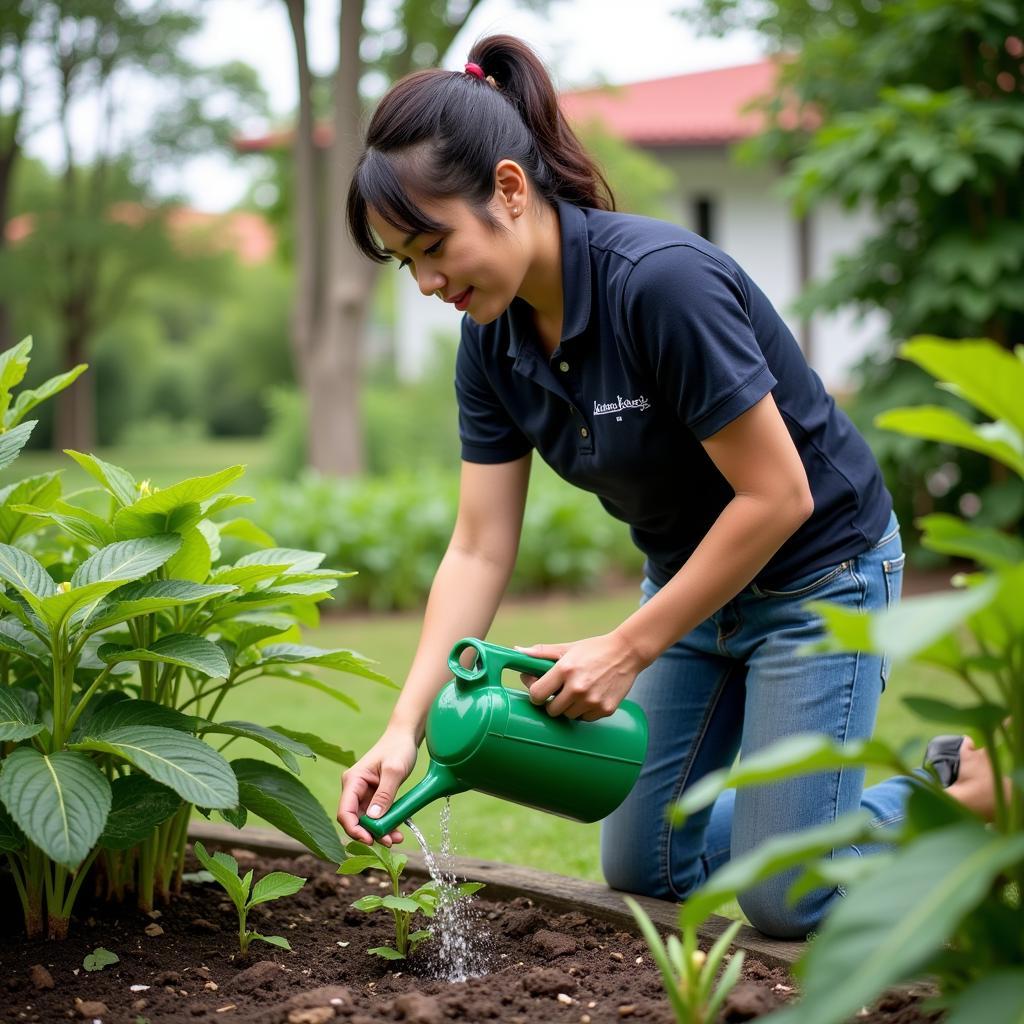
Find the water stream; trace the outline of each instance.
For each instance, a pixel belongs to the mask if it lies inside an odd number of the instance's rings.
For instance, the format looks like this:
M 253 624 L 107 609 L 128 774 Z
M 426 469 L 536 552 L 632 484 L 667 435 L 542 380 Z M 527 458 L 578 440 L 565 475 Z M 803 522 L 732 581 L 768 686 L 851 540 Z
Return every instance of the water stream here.
M 433 938 L 424 948 L 428 952 L 431 972 L 437 978 L 449 981 L 462 981 L 487 973 L 486 941 L 489 935 L 477 910 L 474 897 L 459 897 L 454 869 L 450 827 L 451 807 L 447 798 L 441 808 L 440 847 L 436 854 L 430 849 L 423 834 L 410 819 L 405 822 L 423 850 L 426 866 L 439 891 L 436 914 L 431 923 Z

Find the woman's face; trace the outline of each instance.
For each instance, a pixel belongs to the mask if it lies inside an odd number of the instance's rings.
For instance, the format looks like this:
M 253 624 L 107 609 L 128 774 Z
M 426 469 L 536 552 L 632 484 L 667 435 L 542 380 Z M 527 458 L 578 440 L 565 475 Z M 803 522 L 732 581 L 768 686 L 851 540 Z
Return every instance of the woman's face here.
M 523 242 L 517 234 L 512 216 L 504 202 L 492 201 L 491 210 L 506 230 L 496 229 L 483 222 L 463 199 L 448 199 L 423 203 L 424 213 L 449 227 L 444 233 L 412 236 L 388 223 L 372 208 L 367 212 L 370 224 L 388 250 L 412 273 L 424 295 L 434 295 L 468 313 L 476 323 L 487 324 L 498 318 L 515 298 L 528 268 L 528 258 Z

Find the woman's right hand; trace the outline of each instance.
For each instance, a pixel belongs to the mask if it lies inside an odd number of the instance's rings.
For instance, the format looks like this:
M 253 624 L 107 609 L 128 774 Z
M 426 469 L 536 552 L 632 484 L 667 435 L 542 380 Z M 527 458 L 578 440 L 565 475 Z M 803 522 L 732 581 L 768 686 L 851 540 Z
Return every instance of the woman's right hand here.
M 352 838 L 371 846 L 375 838 L 357 821 L 361 814 L 367 814 L 371 817 L 379 817 L 390 807 L 401 784 L 411 773 L 416 764 L 417 746 L 415 736 L 411 731 L 389 728 L 369 751 L 342 775 L 342 789 L 337 818 L 343 829 Z M 380 840 L 385 847 L 403 841 L 402 832 L 395 830 Z

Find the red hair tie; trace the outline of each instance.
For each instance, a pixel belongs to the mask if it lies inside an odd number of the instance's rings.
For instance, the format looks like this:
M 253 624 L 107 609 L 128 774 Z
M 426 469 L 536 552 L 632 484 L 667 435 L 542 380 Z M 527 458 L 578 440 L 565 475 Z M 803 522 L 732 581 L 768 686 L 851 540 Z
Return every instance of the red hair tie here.
M 481 66 L 475 63 L 466 63 L 465 68 L 465 73 L 475 76 L 481 80 L 485 80 L 485 75 Z

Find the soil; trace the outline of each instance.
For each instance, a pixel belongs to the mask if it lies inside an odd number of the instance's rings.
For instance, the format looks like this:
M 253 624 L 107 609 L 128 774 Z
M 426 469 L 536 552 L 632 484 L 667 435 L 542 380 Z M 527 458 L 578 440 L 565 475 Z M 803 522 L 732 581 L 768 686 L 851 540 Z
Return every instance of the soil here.
M 649 1024 L 671 1024 L 673 1019 L 645 944 L 637 936 L 578 912 L 555 914 L 522 897 L 498 903 L 486 900 L 486 888 L 472 902 L 473 953 L 484 961 L 485 973 L 462 982 L 439 979 L 426 942 L 408 961 L 386 961 L 365 951 L 392 942 L 391 916 L 352 910 L 351 902 L 387 887 L 381 875 L 340 876 L 312 857 L 272 859 L 235 849 L 242 871 L 254 867 L 257 879 L 270 870 L 285 870 L 310 879 L 299 894 L 252 910 L 249 926 L 267 934 L 287 936 L 292 952 L 254 941 L 244 961 L 237 954 L 237 918 L 217 885 L 191 883 L 171 906 L 148 917 L 132 906 L 98 905 L 81 896 L 69 938 L 63 942 L 25 942 L 11 880 L 0 875 L 0 1024 L 75 1020 L 116 1024 L 212 1024 L 216 1022 L 254 1024 L 390 1024 L 397 1021 L 419 1024 L 498 1021 L 510 1024 L 598 1024 L 636 1020 Z M 754 1019 L 797 995 L 788 974 L 747 957 L 743 979 L 729 998 L 720 1020 L 729 1023 Z M 920 1006 L 928 992 L 922 987 L 887 995 L 855 1024 L 920 1024 L 941 1019 Z M 99 945 L 118 954 L 119 962 L 94 973 L 83 970 L 83 958 Z

